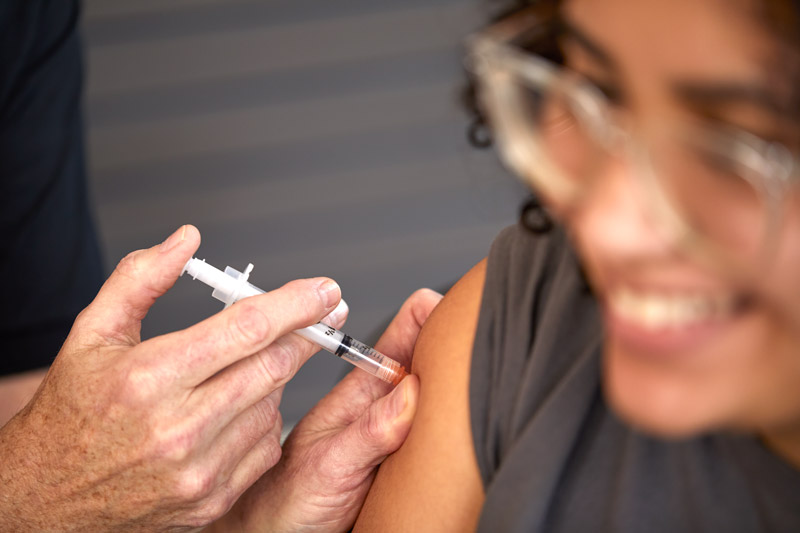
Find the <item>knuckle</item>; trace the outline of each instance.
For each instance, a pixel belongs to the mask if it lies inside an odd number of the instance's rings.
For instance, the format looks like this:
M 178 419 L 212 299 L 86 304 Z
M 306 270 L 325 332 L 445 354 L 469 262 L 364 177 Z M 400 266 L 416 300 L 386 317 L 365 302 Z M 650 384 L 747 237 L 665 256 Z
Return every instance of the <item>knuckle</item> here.
M 413 301 L 426 301 L 433 300 L 433 301 L 441 299 L 442 295 L 436 291 L 428 288 L 420 288 L 413 292 L 409 299 Z
M 420 326 L 424 324 L 434 307 L 436 307 L 443 297 L 440 293 L 427 288 L 423 288 L 417 290 L 410 296 L 406 302 L 411 308 L 411 312 L 414 319 Z
M 365 418 L 360 426 L 360 436 L 363 442 L 374 442 L 382 440 L 384 433 L 384 427 L 381 419 L 375 409 L 368 409 L 365 414 Z
M 140 290 L 154 299 L 158 297 L 169 278 L 169 274 L 162 269 L 149 267 L 147 261 L 142 260 L 145 250 L 138 250 L 128 254 L 118 263 L 112 276 L 129 279 Z M 137 320 L 142 320 L 146 313 L 126 299 L 120 304 L 124 307 L 123 312 Z
M 71 327 L 64 346 L 62 346 L 62 352 L 68 343 L 79 346 L 88 346 L 100 344 L 103 340 L 97 333 L 97 323 L 103 321 L 103 312 L 96 312 L 96 306 L 91 303 L 78 313 Z
M 273 327 L 271 317 L 257 305 L 250 302 L 244 301 L 239 303 L 237 311 L 233 315 L 231 327 L 227 328 L 233 336 L 232 340 L 235 344 L 254 345 L 261 342 L 272 334 Z
M 431 296 L 432 290 L 425 288 L 421 288 L 414 291 L 407 300 L 415 301 L 418 300 L 423 300 Z
M 271 434 L 262 441 L 261 452 L 261 474 L 273 467 L 278 463 L 282 455 L 282 449 L 280 443 L 280 435 Z
M 195 447 L 197 437 L 197 433 L 191 428 L 180 425 L 171 425 L 166 427 L 163 426 L 153 430 L 150 441 L 150 453 L 148 454 L 151 458 L 166 462 L 170 464 L 176 465 L 185 463 L 190 457 Z
M 297 369 L 299 356 L 297 343 L 293 343 L 288 339 L 279 339 L 268 347 L 255 355 L 262 373 L 266 387 L 275 387 L 287 382 Z
M 120 396 L 125 403 L 136 405 L 142 405 L 150 403 L 152 399 L 158 397 L 159 391 L 158 381 L 150 369 L 141 365 L 131 365 L 123 374 L 118 385 L 118 389 Z
M 260 430 L 259 434 L 270 430 L 277 425 L 282 427 L 282 419 L 277 406 L 270 398 L 266 398 L 253 405 L 256 419 L 256 427 Z
M 275 402 L 268 399 L 263 399 L 252 406 L 247 414 L 246 423 L 241 426 L 238 430 L 238 439 L 242 446 L 246 446 L 248 449 L 260 447 L 263 441 L 267 440 L 270 435 L 279 436 L 282 423 L 281 417 Z
M 139 263 L 138 259 L 143 250 L 138 250 L 129 253 L 118 262 L 115 269 L 115 274 L 119 275 L 123 277 L 133 278 L 137 277 L 139 270 Z
M 74 320 L 72 329 L 73 331 L 82 329 L 90 319 L 91 313 L 90 307 L 86 307 L 79 312 Z
M 218 519 L 228 512 L 236 501 L 235 494 L 229 490 L 220 490 L 215 494 L 208 498 L 195 508 L 193 515 L 189 519 L 187 525 L 194 527 L 202 527 Z
M 175 481 L 175 489 L 176 495 L 180 500 L 188 502 L 194 502 L 202 500 L 206 498 L 212 493 L 215 483 L 215 476 L 209 470 L 200 468 L 189 468 L 184 470 L 177 475 Z M 205 502 L 203 506 L 207 505 Z

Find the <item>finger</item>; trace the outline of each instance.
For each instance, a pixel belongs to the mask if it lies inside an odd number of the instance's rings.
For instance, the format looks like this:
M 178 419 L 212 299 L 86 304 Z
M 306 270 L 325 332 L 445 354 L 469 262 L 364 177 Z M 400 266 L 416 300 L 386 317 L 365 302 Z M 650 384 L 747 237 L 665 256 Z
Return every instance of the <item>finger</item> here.
M 198 386 L 193 393 L 197 403 L 193 408 L 199 412 L 209 413 L 208 417 L 221 427 L 227 425 L 232 418 L 258 401 L 277 387 L 284 385 L 311 356 L 319 350 L 318 346 L 294 334 L 287 334 L 255 354 L 237 362 Z M 348 306 L 341 301 L 335 310 L 322 320 L 337 328 L 344 324 L 348 313 Z
M 304 418 L 305 423 L 314 423 L 318 428 L 339 429 L 347 426 L 359 417 L 378 399 L 384 396 L 392 390 L 392 386 L 358 369 L 354 369 L 344 378 L 324 397 L 320 400 Z M 428 289 L 420 289 L 411 295 L 404 303 L 376 345 L 376 349 L 409 367 L 414 345 L 421 329 L 431 312 L 442 299 L 440 294 Z
M 337 441 L 334 446 L 348 452 L 339 455 L 342 464 L 334 465 L 345 476 L 361 473 L 365 476 L 389 454 L 397 450 L 404 441 L 410 429 L 416 409 L 419 391 L 419 382 L 416 376 L 411 375 L 406 377 L 392 392 L 375 402 L 355 421 L 334 437 Z
M 240 417 L 221 435 L 210 443 L 209 452 L 202 464 L 196 471 L 195 475 L 201 479 L 200 485 L 215 487 L 206 498 L 206 511 L 209 519 L 214 519 L 227 512 L 242 493 L 270 468 L 277 463 L 281 455 L 280 439 L 282 425 L 280 415 L 277 409 L 282 389 L 262 401 Z
M 403 304 L 375 346 L 376 350 L 385 354 L 410 370 L 414 347 L 422 327 L 434 309 L 443 298 L 438 292 L 428 289 L 418 289 Z M 362 372 L 357 372 L 351 378 L 359 383 L 352 385 L 363 393 L 359 396 L 349 398 L 348 404 L 350 416 L 368 407 L 372 402 L 388 393 L 393 388 L 390 384 L 374 379 Z
M 228 366 L 263 349 L 282 336 L 294 330 L 313 324 L 332 311 L 340 300 L 341 294 L 338 285 L 327 277 L 291 281 L 280 288 L 264 294 L 247 298 L 225 310 L 187 329 L 150 340 L 149 355 L 160 368 L 179 377 L 187 387 L 194 387 Z M 296 366 L 298 362 L 286 362 L 286 367 Z
M 107 339 L 113 339 L 126 343 L 139 342 L 140 324 L 155 300 L 171 288 L 180 275 L 185 264 L 200 245 L 200 233 L 194 226 L 184 225 L 175 232 L 161 244 L 148 249 L 132 252 L 122 260 L 102 287 L 94 300 L 81 315 L 80 320 L 89 325 L 84 329 Z
M 341 299 L 335 308 L 326 316 L 319 321 L 338 329 L 342 327 L 346 321 L 349 314 L 349 307 L 345 300 Z
M 281 430 L 280 426 L 276 426 L 263 436 L 245 455 L 232 471 L 224 486 L 226 491 L 237 498 L 260 479 L 265 473 L 277 464 L 282 452 L 280 444 Z M 283 493 L 288 493 L 292 487 L 285 487 Z
M 279 443 L 282 426 L 282 419 L 279 409 L 283 388 L 279 388 L 260 400 L 238 415 L 227 425 L 209 442 L 208 455 L 208 464 L 213 471 L 218 472 L 218 482 L 229 478 L 244 458 L 268 435 L 274 435 L 279 449 Z M 273 465 L 277 461 L 280 455 L 280 450 L 273 450 L 274 460 Z
M 433 310 L 443 298 L 441 294 L 429 289 L 418 289 L 404 303 L 376 345 L 376 349 L 401 363 L 409 369 L 416 340 L 423 325 Z

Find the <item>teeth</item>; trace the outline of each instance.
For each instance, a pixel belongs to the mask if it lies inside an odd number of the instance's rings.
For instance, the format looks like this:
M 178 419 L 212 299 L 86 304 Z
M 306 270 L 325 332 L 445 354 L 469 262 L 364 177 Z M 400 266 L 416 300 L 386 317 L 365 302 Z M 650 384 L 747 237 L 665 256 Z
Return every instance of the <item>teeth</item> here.
M 720 295 L 659 294 L 636 292 L 629 289 L 619 289 L 609 296 L 609 302 L 613 311 L 623 318 L 640 324 L 650 329 L 660 329 L 685 327 L 693 323 L 698 323 L 723 317 L 730 314 L 733 310 L 733 297 Z

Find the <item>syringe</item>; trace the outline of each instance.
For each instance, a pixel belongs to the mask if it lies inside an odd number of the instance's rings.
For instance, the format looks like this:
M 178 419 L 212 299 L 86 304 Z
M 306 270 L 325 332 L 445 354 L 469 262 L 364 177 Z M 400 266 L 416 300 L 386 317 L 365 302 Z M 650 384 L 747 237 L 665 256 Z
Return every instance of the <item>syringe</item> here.
M 367 372 L 396 386 L 407 374 L 406 369 L 397 362 L 382 354 L 373 348 L 358 341 L 331 326 L 321 322 L 293 332 Z M 181 275 L 185 273 L 215 289 L 211 295 L 229 306 L 238 300 L 266 292 L 247 282 L 254 265 L 249 264 L 243 274 L 229 266 L 223 272 L 202 260 L 192 258 L 185 265 Z

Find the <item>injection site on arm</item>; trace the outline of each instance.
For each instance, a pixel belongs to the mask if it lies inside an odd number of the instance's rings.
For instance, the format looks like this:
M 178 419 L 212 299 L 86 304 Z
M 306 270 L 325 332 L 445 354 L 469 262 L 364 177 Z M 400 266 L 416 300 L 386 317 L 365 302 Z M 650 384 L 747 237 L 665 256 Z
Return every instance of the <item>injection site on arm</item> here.
M 330 326 L 320 322 L 293 332 L 365 371 L 396 386 L 407 374 L 406 369 L 398 363 L 369 346 Z M 249 275 L 254 267 L 250 263 L 243 273 L 227 266 L 224 272 L 201 260 L 192 257 L 185 265 L 181 275 L 188 273 L 193 279 L 201 281 L 213 288 L 212 297 L 222 301 L 227 307 L 241 299 L 266 292 L 248 282 Z

